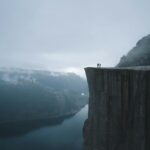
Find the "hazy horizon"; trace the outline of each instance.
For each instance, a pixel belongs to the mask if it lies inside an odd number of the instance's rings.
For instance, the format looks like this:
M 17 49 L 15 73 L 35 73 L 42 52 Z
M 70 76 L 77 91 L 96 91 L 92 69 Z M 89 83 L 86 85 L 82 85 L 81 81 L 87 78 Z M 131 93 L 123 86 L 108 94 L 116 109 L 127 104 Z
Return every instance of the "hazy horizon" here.
M 134 47 L 137 41 L 150 33 L 150 21 L 149 16 L 150 10 L 149 8 L 150 2 L 146 0 L 141 1 L 137 0 L 117 0 L 111 1 L 105 0 L 59 0 L 55 1 L 49 0 L 0 0 L 0 17 L 1 21 L 0 26 L 0 67 L 11 67 L 29 69 L 37 69 L 57 71 L 74 72 L 83 76 L 83 68 L 89 66 L 96 66 L 97 61 L 106 67 L 116 65 L 122 55 L 127 53 L 130 49 Z

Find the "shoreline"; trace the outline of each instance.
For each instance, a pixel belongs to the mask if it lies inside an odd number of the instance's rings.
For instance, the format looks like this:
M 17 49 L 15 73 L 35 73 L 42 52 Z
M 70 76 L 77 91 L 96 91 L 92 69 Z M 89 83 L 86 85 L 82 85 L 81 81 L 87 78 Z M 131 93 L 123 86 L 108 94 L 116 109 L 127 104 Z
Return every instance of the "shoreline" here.
M 34 117 L 29 119 L 24 119 L 18 120 L 20 119 L 6 121 L 2 122 L 0 120 L 0 127 L 4 125 L 18 123 L 28 122 L 32 121 L 30 122 L 34 121 L 32 122 L 36 121 L 49 120 L 61 119 L 70 117 L 75 115 L 83 108 L 88 104 L 86 104 L 82 106 L 81 107 L 80 109 L 65 113 L 66 114 L 60 115 L 55 115 L 51 117 L 49 116 L 52 114 L 47 114 L 47 116 L 43 115 L 45 116 L 38 117 Z

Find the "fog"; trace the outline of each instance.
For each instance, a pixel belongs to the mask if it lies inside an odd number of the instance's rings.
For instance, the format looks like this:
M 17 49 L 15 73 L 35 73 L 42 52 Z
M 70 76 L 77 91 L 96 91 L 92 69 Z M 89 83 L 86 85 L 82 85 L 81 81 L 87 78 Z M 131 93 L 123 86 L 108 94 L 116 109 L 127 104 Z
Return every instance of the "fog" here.
M 129 51 L 136 43 L 140 38 L 150 33 L 150 21 L 149 17 L 150 11 L 149 7 L 150 3 L 148 0 L 139 1 L 141 0 L 112 0 L 114 1 L 106 0 L 12 0 L 0 0 L 0 67 L 13 67 L 31 69 L 37 69 L 73 72 L 83 75 L 83 68 L 87 66 L 95 66 L 98 61 L 104 66 L 113 66 L 117 64 L 121 56 Z

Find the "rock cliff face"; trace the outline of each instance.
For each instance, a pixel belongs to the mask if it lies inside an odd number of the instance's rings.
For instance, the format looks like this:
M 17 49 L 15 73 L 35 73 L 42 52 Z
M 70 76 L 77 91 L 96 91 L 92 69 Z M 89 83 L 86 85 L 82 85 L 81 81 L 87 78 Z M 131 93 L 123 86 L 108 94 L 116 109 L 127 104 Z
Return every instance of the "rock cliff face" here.
M 90 97 L 89 98 L 89 111 L 88 118 L 85 123 L 83 131 L 85 142 L 85 149 L 88 150 L 150 150 L 150 142 L 149 144 L 150 136 L 150 75 L 150 67 L 138 67 L 136 68 L 89 68 L 85 69 L 87 77 L 89 88 Z

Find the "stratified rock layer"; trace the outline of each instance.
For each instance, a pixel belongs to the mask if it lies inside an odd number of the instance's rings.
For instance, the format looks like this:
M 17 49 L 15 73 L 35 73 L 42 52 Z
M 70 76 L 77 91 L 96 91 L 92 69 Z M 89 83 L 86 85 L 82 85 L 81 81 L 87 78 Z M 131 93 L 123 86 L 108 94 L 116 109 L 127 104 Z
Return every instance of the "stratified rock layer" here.
M 85 142 L 85 149 L 88 150 L 150 150 L 150 96 L 150 67 L 144 68 L 140 67 L 138 68 L 87 68 L 85 69 L 87 77 L 89 88 L 90 95 L 89 100 L 89 113 L 88 118 L 85 123 L 83 131 Z

